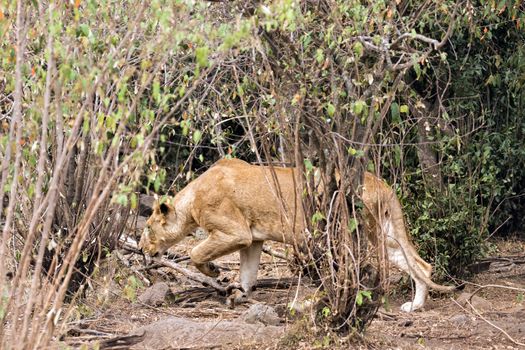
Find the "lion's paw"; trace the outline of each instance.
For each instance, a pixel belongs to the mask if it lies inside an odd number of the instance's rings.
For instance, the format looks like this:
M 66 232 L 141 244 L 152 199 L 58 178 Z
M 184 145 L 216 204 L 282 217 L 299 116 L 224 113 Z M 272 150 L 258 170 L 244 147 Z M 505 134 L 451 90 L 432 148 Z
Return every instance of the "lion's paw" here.
M 233 309 L 236 305 L 244 303 L 248 300 L 248 295 L 238 283 L 232 283 L 226 287 L 226 289 L 229 294 L 227 298 L 226 303 L 227 304 L 229 308 Z
M 220 274 L 220 270 L 218 266 L 210 262 L 208 264 L 210 272 L 209 276 L 215 278 L 219 276 Z
M 419 309 L 424 305 L 413 304 L 412 302 L 407 302 L 403 304 L 400 309 L 403 312 L 409 313 Z
M 220 270 L 214 263 L 210 262 L 206 262 L 206 263 L 196 265 L 197 268 L 204 274 L 208 276 L 213 278 L 217 278 L 220 274 Z

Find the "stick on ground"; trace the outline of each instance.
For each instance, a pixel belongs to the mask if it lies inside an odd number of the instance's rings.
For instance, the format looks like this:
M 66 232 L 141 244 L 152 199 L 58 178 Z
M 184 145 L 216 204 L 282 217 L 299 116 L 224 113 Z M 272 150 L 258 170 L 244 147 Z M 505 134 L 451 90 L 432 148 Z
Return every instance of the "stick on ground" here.
M 199 282 L 206 286 L 209 286 L 213 288 L 221 294 L 227 294 L 226 288 L 225 288 L 212 278 L 201 274 L 195 273 L 183 267 L 177 263 L 161 258 L 154 258 L 152 261 L 163 266 L 171 268 L 180 273 L 184 275 L 190 279 L 194 281 Z

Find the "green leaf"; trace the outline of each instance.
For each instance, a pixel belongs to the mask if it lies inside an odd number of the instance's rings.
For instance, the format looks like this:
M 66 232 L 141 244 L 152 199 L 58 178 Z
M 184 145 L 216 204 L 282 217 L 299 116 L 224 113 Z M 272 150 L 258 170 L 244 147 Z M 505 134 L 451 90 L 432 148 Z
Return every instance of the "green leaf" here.
M 160 176 L 156 176 L 153 184 L 154 188 L 155 193 L 156 192 L 159 192 L 160 187 L 161 183 L 161 181 Z
M 322 315 L 326 318 L 326 317 L 330 316 L 331 312 L 330 308 L 328 306 L 324 306 L 326 307 L 323 307 L 322 311 Z
M 358 225 L 358 221 L 354 218 L 351 218 L 349 221 L 348 225 L 348 229 L 352 234 L 355 231 Z
M 398 104 L 399 103 L 393 102 L 390 107 L 392 120 L 393 123 L 399 123 L 401 122 L 400 115 L 400 108 Z
M 196 130 L 193 132 L 192 139 L 193 137 L 193 142 L 196 144 L 201 140 L 202 136 L 202 132 L 200 130 Z
M 237 94 L 242 97 L 243 95 L 244 97 L 244 88 L 240 85 L 238 85 L 237 88 Z
M 200 47 L 196 49 L 195 54 L 196 59 L 198 67 L 202 68 L 207 67 L 208 67 L 209 63 L 209 58 L 208 60 L 209 54 L 209 48 L 207 47 Z
M 399 145 L 396 145 L 393 150 L 394 157 L 395 163 L 395 164 L 398 168 L 401 164 L 401 147 L 400 149 Z
M 361 115 L 365 109 L 366 105 L 367 106 L 366 102 L 361 100 L 357 100 L 353 105 L 353 110 L 354 114 L 359 115 Z
M 27 192 L 29 197 L 32 198 L 34 194 L 35 190 L 35 186 L 32 182 L 28 188 Z
M 415 62 L 413 67 L 415 72 L 416 72 L 417 79 L 418 81 L 421 76 L 421 67 L 419 63 L 417 62 Z
M 321 212 L 317 211 L 314 213 L 311 220 L 313 225 L 325 219 L 325 217 Z
M 351 147 L 349 147 L 348 150 L 349 155 L 351 156 L 355 156 L 356 158 L 363 157 L 364 155 L 364 151 L 362 150 L 357 150 Z
M 363 304 L 364 298 L 365 297 L 371 301 L 372 301 L 372 295 L 371 291 L 369 291 L 359 290 L 356 296 L 356 303 L 359 307 L 360 306 Z
M 186 87 L 183 85 L 181 86 L 180 86 L 178 90 L 179 94 L 179 97 L 183 97 L 185 95 L 186 91 Z
M 80 24 L 77 31 L 77 37 L 82 37 L 80 36 L 88 37 L 90 32 L 90 29 L 88 25 L 86 24 Z
M 361 306 L 363 302 L 363 297 L 361 293 L 360 294 L 360 290 L 356 296 L 356 304 L 359 306 Z
M 132 192 L 134 193 L 131 193 L 130 197 L 131 209 L 135 209 L 138 208 L 138 199 L 136 193 Z
M 361 42 L 357 41 L 353 46 L 354 53 L 359 57 L 361 57 L 363 53 L 364 49 L 363 44 Z
M 181 121 L 180 125 L 182 128 L 182 132 L 183 136 L 187 136 L 189 133 L 190 122 L 191 123 L 189 120 L 184 120 L 182 121 Z
M 106 116 L 106 126 L 107 130 L 111 132 L 115 132 L 116 128 L 116 119 L 113 114 L 111 114 Z
M 125 98 L 128 90 L 128 87 L 126 82 L 123 82 L 119 90 L 118 95 L 118 101 L 122 103 L 123 102 L 125 102 Z
M 335 113 L 336 109 L 334 105 L 330 103 L 328 103 L 326 109 L 327 107 L 327 112 L 330 117 L 333 117 Z
M 408 106 L 406 105 L 401 105 L 399 111 L 400 109 L 401 114 L 402 113 L 408 114 L 409 110 Z
M 320 63 L 324 62 L 325 57 L 324 54 L 323 50 L 319 48 L 319 49 L 316 50 L 316 54 L 315 57 L 317 62 Z
M 118 194 L 115 201 L 119 204 L 123 206 L 127 206 L 128 202 L 128 198 L 126 194 L 120 193 L 122 194 Z
M 314 168 L 310 160 L 308 159 L 304 159 L 304 163 L 306 172 L 308 175 Z
M 157 104 L 157 105 L 160 104 L 161 99 L 160 92 L 160 83 L 158 79 L 155 79 L 153 83 L 152 90 L 152 96 Z
M 86 134 L 89 132 L 89 126 L 90 122 L 89 117 L 87 114 L 84 118 L 83 123 L 83 133 Z

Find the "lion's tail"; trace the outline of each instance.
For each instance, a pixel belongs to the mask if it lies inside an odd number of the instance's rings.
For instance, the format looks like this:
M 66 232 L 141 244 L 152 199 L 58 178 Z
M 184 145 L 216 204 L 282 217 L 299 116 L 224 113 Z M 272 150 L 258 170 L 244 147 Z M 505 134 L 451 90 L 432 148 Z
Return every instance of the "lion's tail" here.
M 419 270 L 420 274 L 417 274 L 417 277 L 421 279 L 426 283 L 428 287 L 434 290 L 444 292 L 451 292 L 464 289 L 465 285 L 463 284 L 456 286 L 449 286 L 441 285 L 436 283 L 426 276 L 420 271 Z

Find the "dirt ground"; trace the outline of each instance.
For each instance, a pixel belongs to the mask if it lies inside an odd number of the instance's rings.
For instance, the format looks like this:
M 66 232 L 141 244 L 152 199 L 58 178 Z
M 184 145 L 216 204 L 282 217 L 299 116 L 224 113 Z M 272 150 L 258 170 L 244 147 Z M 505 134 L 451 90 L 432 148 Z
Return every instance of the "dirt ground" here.
M 482 285 L 496 285 L 513 288 L 525 288 L 525 243 L 513 241 L 497 242 L 498 248 L 494 256 L 485 264 L 489 269 L 478 274 L 470 280 L 464 291 L 449 295 L 432 294 L 425 309 L 410 314 L 400 313 L 399 306 L 410 298 L 410 291 L 395 290 L 389 297 L 389 309 L 380 311 L 362 339 L 349 345 L 346 341 L 330 335 L 315 337 L 306 322 L 291 318 L 286 308 L 294 299 L 301 300 L 314 291 L 306 286 L 297 289 L 297 278 L 290 273 L 286 261 L 264 254 L 259 276 L 265 286 L 257 288 L 250 302 L 231 308 L 224 304 L 226 299 L 207 288 L 165 268 L 145 273 L 137 256 L 129 255 L 122 260 L 117 259 L 111 266 L 101 271 L 92 284 L 93 289 L 78 307 L 76 319 L 70 323 L 61 340 L 71 347 L 87 346 L 93 348 L 120 349 L 132 348 L 139 349 L 276 349 L 350 348 L 375 349 L 515 349 L 525 342 L 525 304 L 523 293 L 511 289 L 496 287 L 483 288 L 469 299 L 470 295 Z M 141 274 L 152 283 L 163 281 L 168 283 L 171 294 L 161 305 L 147 305 L 138 301 L 146 289 L 138 277 L 130 278 L 130 274 L 137 276 Z M 255 303 L 273 306 L 281 321 L 276 325 L 265 325 L 259 322 L 245 323 L 243 314 Z M 222 283 L 235 280 L 238 273 L 238 254 L 221 258 L 218 263 L 222 269 Z M 188 241 L 176 252 L 182 252 L 195 242 Z M 127 258 L 134 267 L 123 267 Z
M 497 242 L 498 250 L 495 256 L 487 260 L 491 262 L 489 270 L 479 273 L 470 280 L 464 291 L 449 296 L 441 295 L 430 298 L 424 311 L 407 314 L 396 312 L 393 319 L 378 317 L 367 331 L 367 339 L 372 348 L 427 349 L 510 349 L 525 348 L 525 305 L 522 292 L 498 287 L 489 287 L 479 290 L 479 286 L 495 285 L 513 288 L 525 288 L 525 244 L 521 242 Z M 470 294 L 480 290 L 470 299 Z M 393 307 L 394 312 L 398 306 L 397 302 Z

